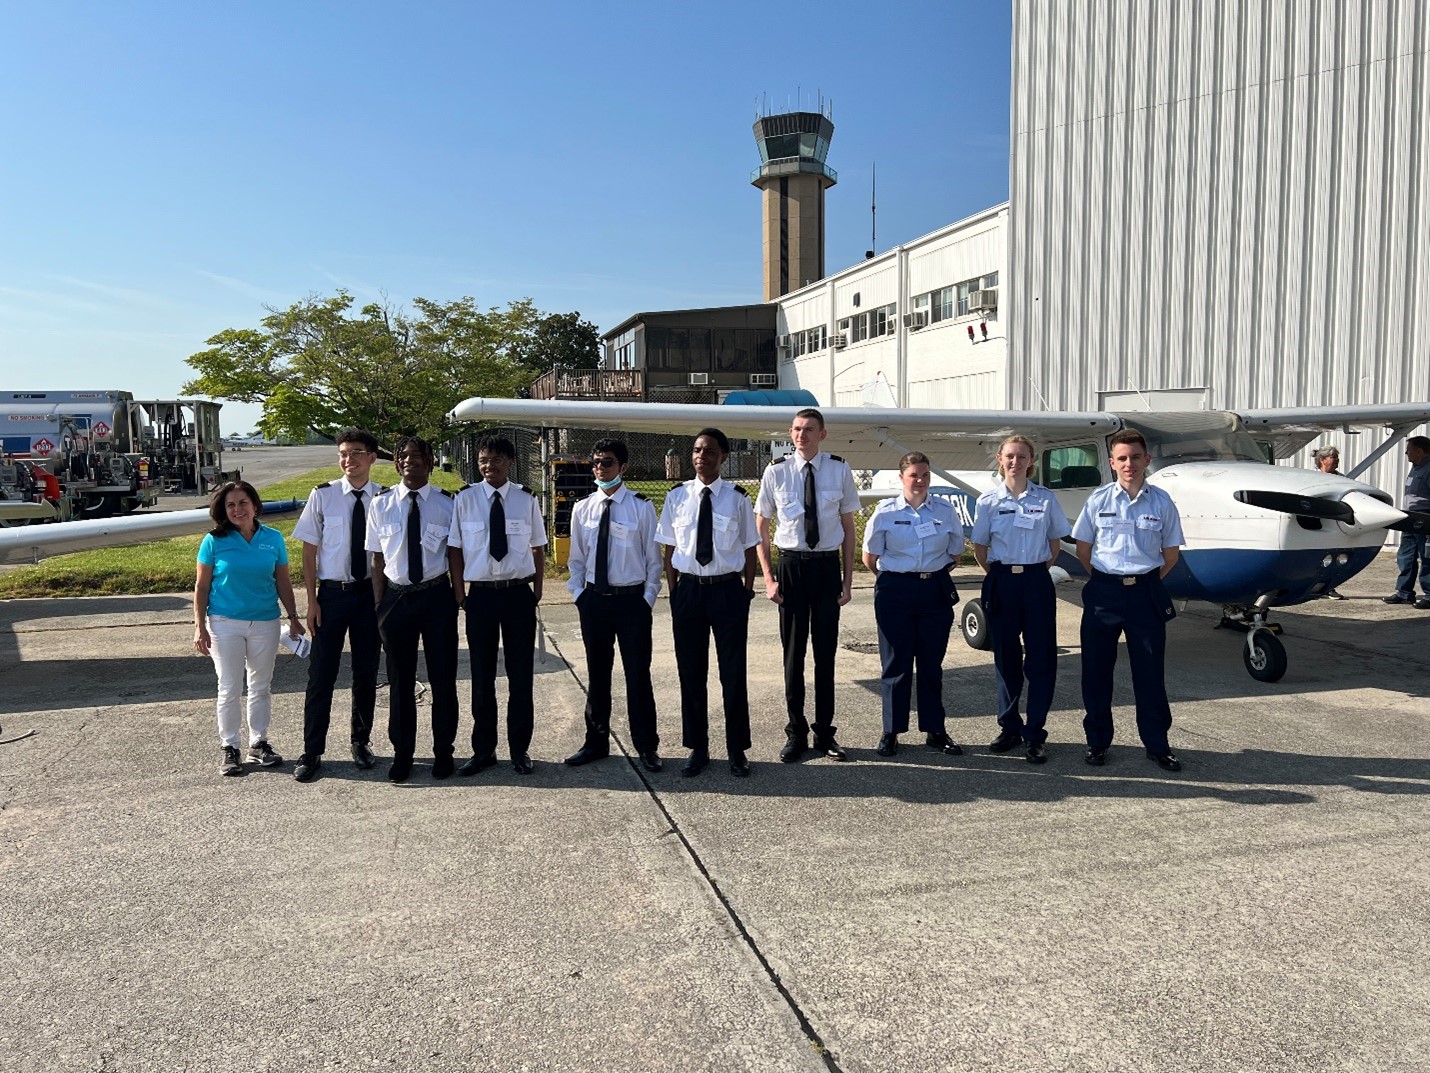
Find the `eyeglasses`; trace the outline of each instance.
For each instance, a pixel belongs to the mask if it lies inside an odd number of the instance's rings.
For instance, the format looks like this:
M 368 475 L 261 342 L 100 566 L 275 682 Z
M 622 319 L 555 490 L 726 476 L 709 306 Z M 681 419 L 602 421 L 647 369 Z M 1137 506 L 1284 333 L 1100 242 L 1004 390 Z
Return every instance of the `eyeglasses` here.
M 340 461 L 356 460 L 367 456 L 372 453 L 366 450 L 356 450 L 352 451 L 340 451 L 339 454 Z
M 607 469 L 619 466 L 620 464 L 618 460 L 614 458 L 601 458 L 592 460 L 591 465 L 592 469 Z

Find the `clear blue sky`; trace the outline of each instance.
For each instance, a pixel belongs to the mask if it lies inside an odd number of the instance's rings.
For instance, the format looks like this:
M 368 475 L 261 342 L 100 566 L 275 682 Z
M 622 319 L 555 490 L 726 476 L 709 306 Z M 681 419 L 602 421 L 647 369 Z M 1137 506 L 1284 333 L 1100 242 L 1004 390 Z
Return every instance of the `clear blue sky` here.
M 0 389 L 123 388 L 148 397 L 174 396 L 191 373 L 183 360 L 222 328 L 255 326 L 268 307 L 346 287 L 361 300 L 472 297 L 485 306 L 530 296 L 546 312 L 577 310 L 604 330 L 639 311 L 760 300 L 759 192 L 747 182 L 758 157 L 750 128 L 763 95 L 775 111 L 832 99 L 836 131 L 829 158 L 841 181 L 828 195 L 828 270 L 857 262 L 869 244 L 870 165 L 877 163 L 881 250 L 1007 199 L 1010 17 L 1006 4 L 965 2 L 868 4 L 466 3 L 89 3 L 51 2 L 8 6 L 0 58 Z M 249 431 L 258 408 L 227 404 L 224 431 Z

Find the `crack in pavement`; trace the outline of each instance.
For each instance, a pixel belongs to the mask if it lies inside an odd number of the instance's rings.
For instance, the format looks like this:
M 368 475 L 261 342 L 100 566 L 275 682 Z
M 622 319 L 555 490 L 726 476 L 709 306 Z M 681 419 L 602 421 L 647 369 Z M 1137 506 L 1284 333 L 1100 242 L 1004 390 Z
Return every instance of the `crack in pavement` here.
M 630 768 L 640 780 L 647 794 L 670 826 L 660 837 L 676 836 L 700 876 L 725 912 L 740 939 L 755 958 L 783 1001 L 794 1015 L 801 1030 L 830 1073 L 843 1073 L 828 1045 L 803 1008 L 787 987 L 708 868 L 659 793 L 636 762 L 632 751 L 612 727 L 610 731 L 611 737 Z M 570 660 L 566 659 L 558 641 L 543 626 L 542 630 L 556 655 L 562 660 L 575 683 L 584 695 L 587 691 Z

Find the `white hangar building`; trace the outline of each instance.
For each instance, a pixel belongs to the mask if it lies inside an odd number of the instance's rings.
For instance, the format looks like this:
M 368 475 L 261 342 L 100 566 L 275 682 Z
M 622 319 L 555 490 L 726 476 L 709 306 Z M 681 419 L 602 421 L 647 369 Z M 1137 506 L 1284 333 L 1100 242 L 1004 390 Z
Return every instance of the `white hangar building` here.
M 1016 0 L 1014 7 L 1010 201 L 776 298 L 780 387 L 805 387 L 829 405 L 873 403 L 957 408 L 1068 409 L 1227 409 L 1406 402 L 1430 399 L 1430 5 L 1413 0 L 1212 0 L 1191 4 Z M 1398 495 L 1406 471 L 1402 450 L 1377 463 L 1365 478 Z M 1331 437 L 1351 466 L 1380 440 L 1368 435 Z

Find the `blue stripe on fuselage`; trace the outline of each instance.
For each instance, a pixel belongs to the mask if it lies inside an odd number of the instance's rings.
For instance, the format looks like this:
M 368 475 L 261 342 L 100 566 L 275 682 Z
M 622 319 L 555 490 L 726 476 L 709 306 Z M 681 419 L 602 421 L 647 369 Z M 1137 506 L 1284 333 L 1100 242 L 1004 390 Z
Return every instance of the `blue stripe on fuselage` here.
M 1360 572 L 1374 559 L 1379 549 L 1374 547 L 1314 550 L 1238 549 L 1214 549 L 1184 550 L 1177 565 L 1166 578 L 1166 585 L 1172 597 L 1224 604 L 1250 604 L 1263 592 L 1280 591 L 1272 606 L 1290 605 L 1316 598 L 1327 589 L 1336 587 Z M 1334 557 L 1343 553 L 1349 556 L 1347 564 L 1325 567 L 1321 564 L 1327 555 Z

